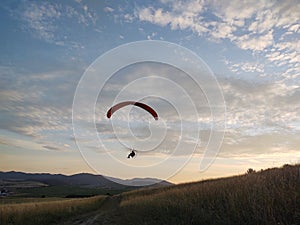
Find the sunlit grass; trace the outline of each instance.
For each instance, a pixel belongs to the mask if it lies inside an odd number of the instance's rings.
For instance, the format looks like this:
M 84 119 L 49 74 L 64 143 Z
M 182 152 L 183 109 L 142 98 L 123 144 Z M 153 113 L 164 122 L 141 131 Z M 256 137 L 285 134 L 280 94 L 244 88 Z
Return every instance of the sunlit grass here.
M 44 224 L 55 223 L 63 219 L 94 210 L 100 207 L 102 203 L 106 196 L 96 196 L 96 197 L 77 199 L 54 200 L 47 201 L 47 199 L 43 202 L 22 203 L 12 204 L 8 204 L 0 205 L 0 224 Z

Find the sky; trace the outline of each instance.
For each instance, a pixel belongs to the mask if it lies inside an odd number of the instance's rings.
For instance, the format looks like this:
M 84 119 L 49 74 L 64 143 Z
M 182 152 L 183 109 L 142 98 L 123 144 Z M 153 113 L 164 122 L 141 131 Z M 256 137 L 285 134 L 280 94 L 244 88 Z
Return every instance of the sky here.
M 244 1 L 236 0 L 226 1 L 202 0 L 172 1 L 167 0 L 155 1 L 49 1 L 5 0 L 0 2 L 0 71 L 1 77 L 0 88 L 0 171 L 44 172 L 70 174 L 87 172 L 122 178 L 145 177 L 155 177 L 178 183 L 245 173 L 248 168 L 261 169 L 300 162 L 300 4 L 296 0 L 278 1 Z M 170 46 L 190 56 L 186 59 L 178 58 L 175 66 L 158 60 L 126 64 L 130 57 L 142 57 L 144 51 L 130 51 L 134 43 L 143 41 L 145 47 L 152 43 L 161 45 L 161 50 L 147 47 L 145 56 L 160 59 L 166 55 L 166 62 L 171 61 L 173 56 L 165 54 Z M 161 117 L 157 123 L 147 113 L 136 107 L 125 107 L 108 120 L 105 116 L 107 109 L 120 100 L 139 100 L 153 106 Z M 209 138 L 213 132 L 221 137 L 214 146 L 215 153 L 209 167 L 200 172 L 199 165 L 207 150 L 207 144 L 214 141 Z M 208 103 L 211 96 L 205 91 L 222 94 L 223 102 L 219 102 L 226 112 L 224 117 L 212 118 L 212 109 Z M 199 75 L 201 88 L 195 84 L 183 67 L 193 61 L 202 63 L 201 71 L 208 75 Z M 125 147 L 139 149 L 137 157 L 129 161 L 126 157 L 129 150 Z M 109 77 L 106 73 L 117 63 L 124 65 Z M 207 84 L 203 76 L 215 77 L 216 82 Z M 97 93 L 93 105 L 87 105 L 93 93 Z M 217 121 L 222 122 L 222 129 L 211 126 Z M 98 80 L 108 78 L 102 88 Z M 90 75 L 98 81 L 90 80 L 84 82 Z M 76 105 L 76 97 L 84 101 Z

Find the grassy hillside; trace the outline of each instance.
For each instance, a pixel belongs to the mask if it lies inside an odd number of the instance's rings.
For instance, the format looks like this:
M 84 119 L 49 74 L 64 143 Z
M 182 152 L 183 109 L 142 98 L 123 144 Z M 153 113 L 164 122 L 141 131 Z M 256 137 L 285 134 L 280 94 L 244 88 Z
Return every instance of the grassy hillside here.
M 210 180 L 199 182 L 179 185 L 165 188 L 147 190 L 142 190 L 124 193 L 120 207 L 121 224 L 141 225 L 146 224 L 180 225 L 193 224 L 264 224 L 300 224 L 300 165 L 294 166 L 285 166 L 282 168 L 271 169 L 255 173 L 227 178 Z

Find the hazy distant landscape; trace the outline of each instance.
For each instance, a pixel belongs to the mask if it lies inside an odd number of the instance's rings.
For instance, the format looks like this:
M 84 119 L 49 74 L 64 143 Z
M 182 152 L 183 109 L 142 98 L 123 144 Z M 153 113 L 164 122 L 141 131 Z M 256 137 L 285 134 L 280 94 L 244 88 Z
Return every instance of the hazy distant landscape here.
M 119 224 L 130 224 L 134 225 L 149 224 L 160 224 L 164 225 L 183 224 L 287 224 L 298 224 L 300 220 L 300 165 L 286 165 L 281 168 L 275 168 L 258 171 L 250 170 L 244 175 L 202 181 L 162 187 L 145 188 L 134 190 L 119 189 L 109 195 L 93 192 L 98 196 L 81 198 L 75 198 L 32 197 L 21 195 L 1 197 L 0 214 L 1 224 Z M 84 196 L 92 193 L 87 188 L 79 190 Z M 44 185 L 37 187 L 26 187 L 26 189 L 44 189 Z M 70 193 L 74 189 L 64 186 Z M 3 178 L 1 182 L 3 189 Z M 55 194 L 51 192 L 50 196 Z
M 47 173 L 34 174 L 18 172 L 0 172 L 0 188 L 3 192 L 1 197 L 10 197 L 14 198 L 19 197 L 68 197 L 66 198 L 75 197 L 89 197 L 101 194 L 114 194 L 130 190 L 136 189 L 149 181 L 153 181 L 155 179 L 145 178 L 138 178 L 127 180 L 127 184 L 131 182 L 132 186 L 124 185 L 112 181 L 100 175 L 86 174 L 77 174 L 69 176 L 58 174 L 45 174 Z M 151 186 L 165 186 L 172 185 L 172 183 L 165 181 L 161 181 L 156 184 Z M 120 182 L 122 181 L 122 179 L 110 178 Z

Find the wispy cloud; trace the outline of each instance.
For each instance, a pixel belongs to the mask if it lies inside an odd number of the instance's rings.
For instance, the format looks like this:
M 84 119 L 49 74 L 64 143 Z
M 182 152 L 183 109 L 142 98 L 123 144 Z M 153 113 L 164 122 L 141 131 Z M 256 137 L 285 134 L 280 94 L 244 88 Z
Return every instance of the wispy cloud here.
M 114 12 L 114 9 L 110 7 L 108 7 L 108 6 L 103 9 L 105 12 L 111 12 L 109 13 Z
M 300 105 L 299 103 L 294 102 L 295 97 L 299 94 L 299 85 L 289 86 L 283 82 L 267 83 L 254 83 L 251 81 L 230 79 L 232 80 L 223 81 L 222 84 L 226 101 L 227 109 L 227 126 L 228 130 L 237 131 L 242 135 L 251 133 L 254 135 L 264 133 L 277 133 L 284 132 L 288 133 L 299 132 L 293 129 L 293 124 L 298 123 L 300 114 L 298 113 Z
M 260 35 L 248 35 L 248 34 L 241 36 L 232 38 L 241 49 L 248 50 L 257 51 L 261 51 L 267 48 L 273 44 L 273 32 L 272 30 L 268 32 Z
M 72 5 L 66 5 L 62 3 L 46 2 L 48 1 L 41 2 L 25 1 L 16 9 L 11 11 L 14 16 L 23 22 L 23 29 L 31 33 L 35 37 L 44 41 L 58 45 L 63 45 L 71 43 L 72 47 L 76 47 L 74 40 L 69 40 L 68 32 L 65 32 L 65 30 L 59 29 L 60 23 L 65 22 L 68 20 L 76 21 L 79 24 L 86 26 L 95 25 L 98 17 L 96 13 L 86 5 L 80 2 Z
M 300 7 L 297 1 L 292 0 L 288 1 L 240 1 L 236 0 L 232 1 L 199 1 L 191 0 L 189 1 L 162 1 L 162 5 L 137 8 L 134 14 L 138 20 L 152 23 L 164 27 L 170 27 L 171 30 L 190 30 L 202 37 L 206 37 L 210 40 L 218 42 L 228 40 L 234 45 L 238 47 L 242 50 L 248 50 L 259 54 L 271 63 L 278 66 L 287 66 L 290 68 L 296 68 L 294 63 L 299 62 L 299 42 L 297 36 L 299 32 Z M 285 78 L 299 76 L 299 70 L 294 70 L 289 73 L 282 74 Z M 252 70 L 249 65 L 244 65 L 243 71 L 247 71 Z M 265 69 L 259 66 L 256 71 L 261 72 Z
M 233 63 L 227 60 L 225 60 L 225 64 L 227 65 L 230 70 L 238 74 L 240 74 L 246 72 L 253 72 L 264 73 L 264 67 L 262 63 L 256 62 L 251 62 L 247 61 L 238 63 Z
M 32 2 L 27 4 L 27 6 L 22 14 L 22 18 L 27 25 L 29 29 L 33 30 L 35 34 L 38 38 L 40 38 L 49 42 L 53 42 L 55 39 L 54 31 L 55 32 L 57 28 L 54 24 L 55 20 L 57 20 L 61 17 L 61 13 L 58 5 L 54 5 L 47 2 L 43 2 L 42 4 L 36 4 Z
M 72 127 L 71 122 L 71 110 L 73 95 L 75 88 L 69 75 L 73 72 L 67 71 L 57 71 L 39 74 L 35 73 L 30 75 L 26 74 L 22 74 L 13 68 L 12 67 L 8 75 L 14 77 L 13 82 L 7 81 L 6 85 L 0 91 L 1 96 L 0 100 L 1 128 L 2 129 L 16 133 L 20 135 L 29 136 L 36 142 L 42 141 L 43 142 L 47 141 L 51 142 L 52 134 L 56 132 L 60 133 L 62 139 L 67 139 L 70 135 L 70 131 Z
M 201 16 L 199 19 L 199 13 L 201 13 L 203 9 L 202 5 L 200 1 L 190 1 L 192 2 L 185 3 L 179 2 L 175 2 L 171 3 L 171 11 L 166 11 L 161 8 L 156 9 L 152 7 L 147 7 L 139 9 L 136 13 L 139 20 L 144 21 L 150 22 L 162 26 L 170 26 L 172 30 L 183 29 L 189 29 L 201 35 L 203 33 L 208 31 L 206 27 L 201 24 Z
M 21 136 L 14 137 L 8 136 L 7 136 L 4 138 L 3 139 L 0 135 L 0 145 L 4 145 L 17 147 L 19 149 L 27 150 L 42 151 L 46 151 L 44 150 L 51 151 L 61 151 L 59 152 L 65 151 L 69 151 L 69 146 L 65 145 L 67 144 L 59 143 L 55 143 L 47 141 L 33 141 L 32 139 L 28 139 Z

